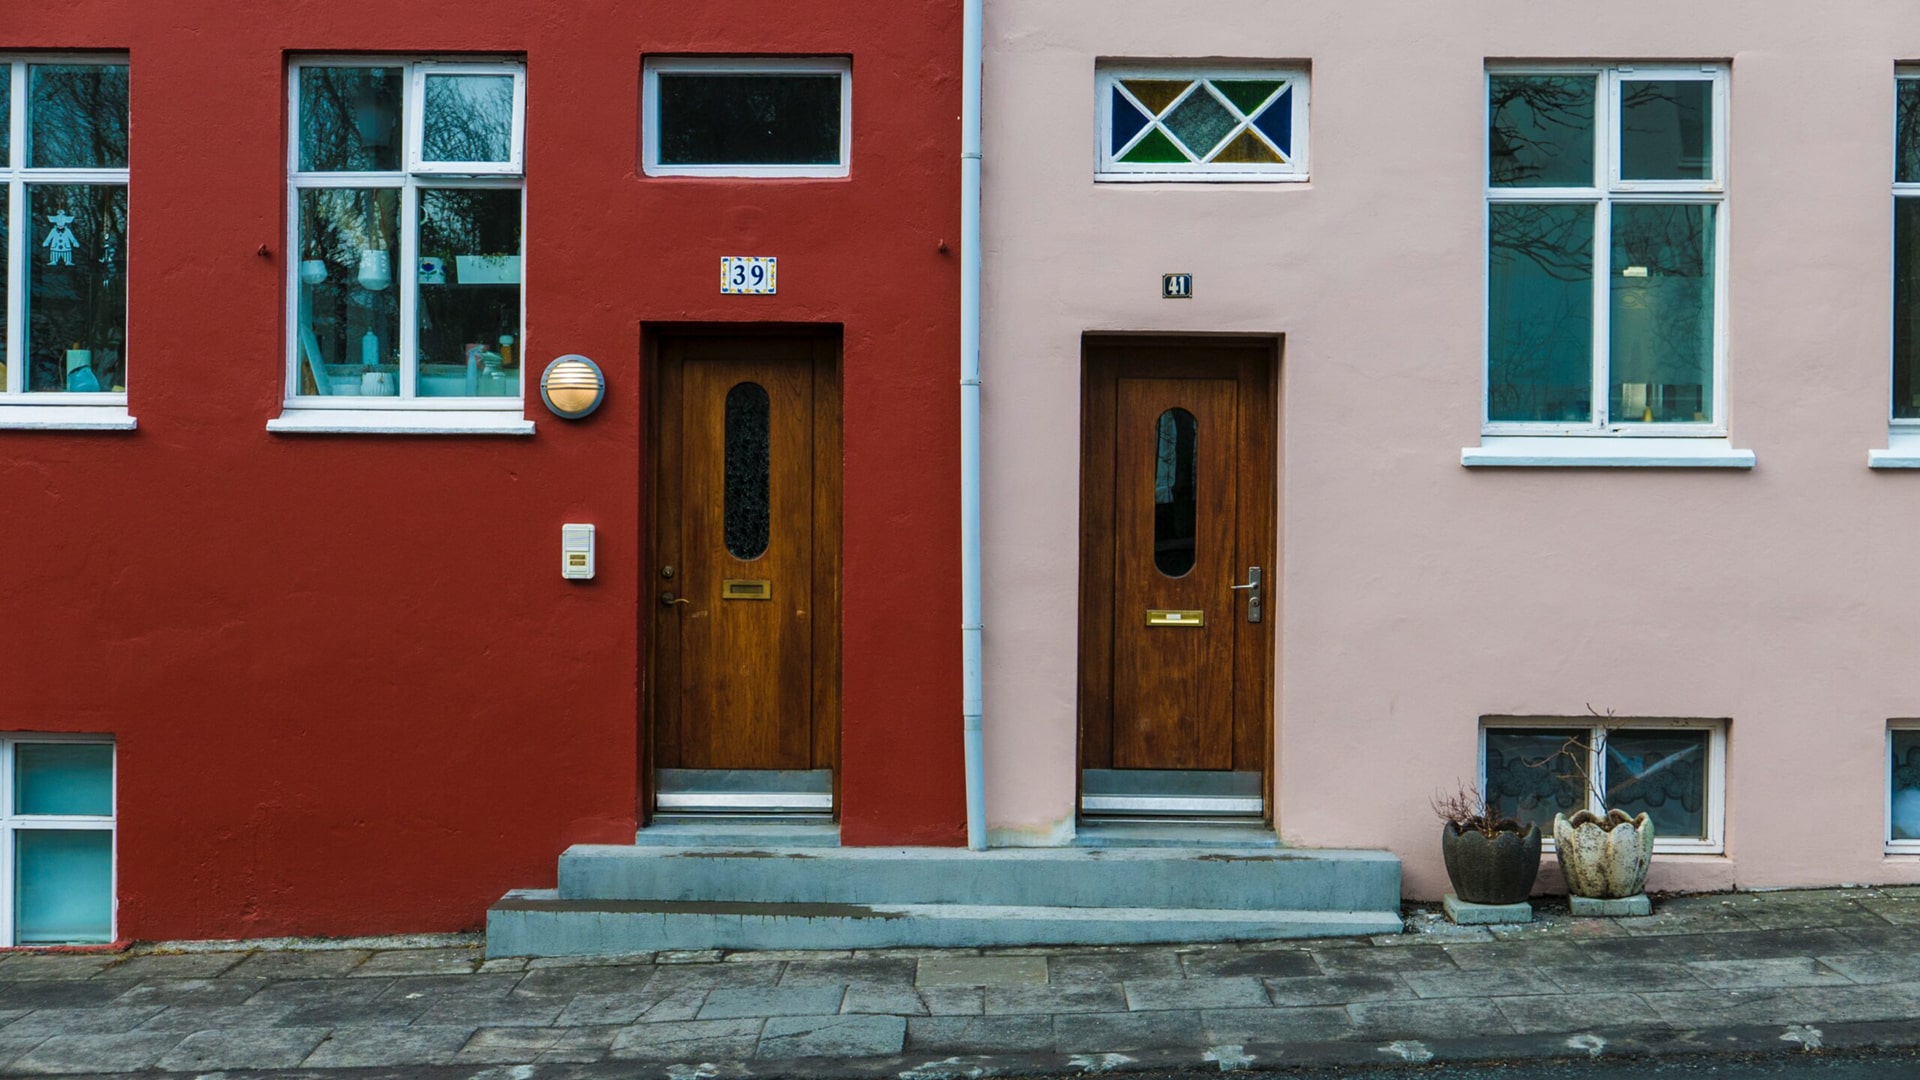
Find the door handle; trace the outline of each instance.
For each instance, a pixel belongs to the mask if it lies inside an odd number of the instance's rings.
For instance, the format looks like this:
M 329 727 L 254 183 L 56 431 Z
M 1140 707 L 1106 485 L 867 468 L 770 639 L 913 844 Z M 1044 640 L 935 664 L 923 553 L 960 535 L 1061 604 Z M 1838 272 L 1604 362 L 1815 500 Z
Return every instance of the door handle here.
M 679 597 L 672 591 L 662 591 L 659 596 L 660 603 L 664 606 L 670 607 L 677 604 L 689 604 L 692 602 L 685 598 Z
M 1247 613 L 1246 618 L 1248 623 L 1261 623 L 1263 615 L 1263 572 L 1261 567 L 1253 566 L 1248 568 L 1248 579 L 1245 584 L 1230 585 L 1231 590 L 1247 592 Z

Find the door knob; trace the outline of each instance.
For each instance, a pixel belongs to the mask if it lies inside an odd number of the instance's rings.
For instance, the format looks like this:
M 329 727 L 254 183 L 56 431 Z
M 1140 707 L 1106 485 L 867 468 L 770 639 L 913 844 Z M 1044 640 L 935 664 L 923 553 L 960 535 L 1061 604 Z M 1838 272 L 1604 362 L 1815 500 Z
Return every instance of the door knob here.
M 1261 623 L 1263 615 L 1262 590 L 1263 573 L 1261 567 L 1253 566 L 1248 568 L 1248 579 L 1244 584 L 1229 585 L 1231 590 L 1247 592 L 1247 623 Z

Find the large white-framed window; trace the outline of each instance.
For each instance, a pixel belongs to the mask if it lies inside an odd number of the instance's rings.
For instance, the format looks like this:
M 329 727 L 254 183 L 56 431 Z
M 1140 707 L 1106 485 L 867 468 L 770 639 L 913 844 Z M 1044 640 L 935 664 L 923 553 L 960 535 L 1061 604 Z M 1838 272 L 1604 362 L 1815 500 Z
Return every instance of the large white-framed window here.
M 9 733 L 0 735 L 0 887 L 9 901 L 0 907 L 0 941 L 10 945 L 101 944 L 115 939 L 116 879 L 116 775 L 114 742 L 109 736 Z
M 1726 434 L 1727 94 L 1729 71 L 1724 64 L 1489 66 L 1486 75 L 1488 118 L 1486 201 L 1487 280 L 1484 434 L 1522 436 L 1722 437 Z
M 6 252 L 5 298 L 0 308 L 0 428 L 133 428 L 127 409 L 127 329 L 126 310 L 130 73 L 126 56 L 63 54 L 0 54 L 0 231 L 0 248 Z
M 268 428 L 281 431 L 531 433 L 523 414 L 525 66 L 519 61 L 341 56 L 298 59 L 289 67 L 288 247 L 285 411 Z
M 1225 65 L 1167 62 L 1152 64 L 1100 64 L 1096 71 L 1096 181 L 1303 181 L 1308 179 L 1309 77 L 1305 66 L 1289 64 Z
M 852 78 L 850 57 L 648 57 L 643 65 L 642 167 L 648 177 L 833 178 L 849 176 L 852 135 Z
M 1615 718 L 1599 721 L 1590 716 L 1582 718 L 1540 717 L 1482 717 L 1480 731 L 1480 788 L 1491 808 L 1516 819 L 1540 824 L 1545 846 L 1551 848 L 1554 814 L 1617 808 L 1633 814 L 1646 812 L 1655 826 L 1657 852 L 1723 854 L 1727 721 L 1721 719 Z M 1593 777 L 1591 798 L 1581 775 Z
M 1894 171 L 1892 186 L 1894 273 L 1891 388 L 1889 418 L 1889 450 L 1870 452 L 1870 466 L 1885 468 L 1920 468 L 1920 68 L 1896 68 L 1895 86 Z

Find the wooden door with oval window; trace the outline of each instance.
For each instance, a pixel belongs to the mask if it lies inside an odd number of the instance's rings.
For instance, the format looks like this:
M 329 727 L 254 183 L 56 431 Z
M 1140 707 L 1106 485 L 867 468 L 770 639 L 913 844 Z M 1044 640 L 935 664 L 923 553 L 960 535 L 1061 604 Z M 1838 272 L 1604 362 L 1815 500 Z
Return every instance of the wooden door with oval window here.
M 839 712 L 840 410 L 837 339 L 786 335 L 690 335 L 664 337 L 655 343 L 649 692 L 652 763 L 650 817 L 695 813 L 785 817 L 831 814 Z
M 1272 343 L 1224 339 L 1092 338 L 1086 344 L 1083 391 L 1080 729 L 1082 814 L 1089 817 L 1257 818 L 1267 811 L 1273 669 L 1276 499 Z

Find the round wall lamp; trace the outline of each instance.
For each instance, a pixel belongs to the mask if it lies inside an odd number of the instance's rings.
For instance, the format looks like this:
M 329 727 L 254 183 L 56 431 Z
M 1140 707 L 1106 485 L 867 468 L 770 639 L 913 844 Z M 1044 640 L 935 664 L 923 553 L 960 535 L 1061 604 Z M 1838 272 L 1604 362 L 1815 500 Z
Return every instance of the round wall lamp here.
M 564 419 L 581 419 L 593 413 L 604 400 L 606 384 L 603 372 L 594 361 L 582 355 L 570 354 L 558 357 L 547 366 L 540 379 L 540 391 L 543 401 L 554 414 Z

